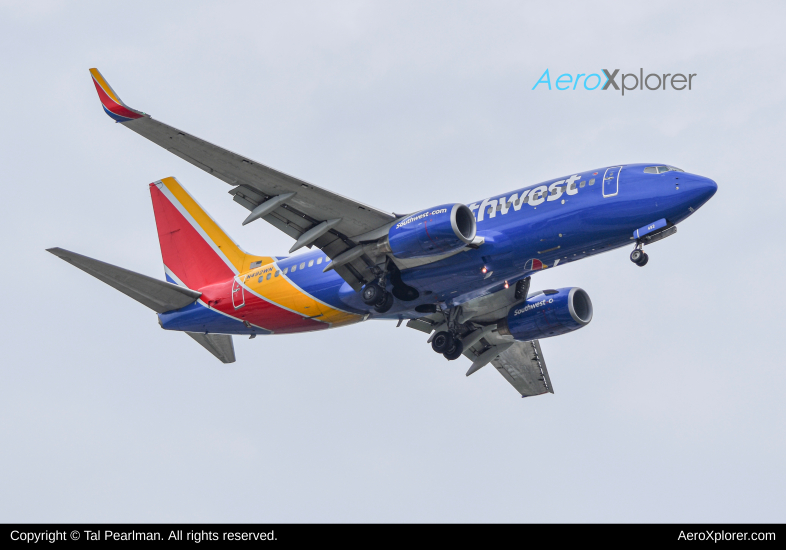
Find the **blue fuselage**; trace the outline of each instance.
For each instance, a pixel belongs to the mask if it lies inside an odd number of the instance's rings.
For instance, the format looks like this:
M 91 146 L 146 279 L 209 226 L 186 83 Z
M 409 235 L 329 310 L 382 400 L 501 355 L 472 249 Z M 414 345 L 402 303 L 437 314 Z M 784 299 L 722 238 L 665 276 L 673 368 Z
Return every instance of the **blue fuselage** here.
M 423 303 L 442 303 L 451 306 L 497 291 L 539 270 L 551 268 L 627 245 L 633 246 L 633 231 L 662 218 L 675 226 L 694 212 L 713 196 L 718 185 L 708 178 L 683 172 L 645 173 L 644 168 L 658 165 L 634 164 L 620 167 L 606 167 L 547 181 L 469 204 L 477 218 L 477 234 L 486 242 L 476 249 L 470 249 L 433 263 L 402 270 L 402 281 L 420 291 L 420 298 L 411 302 L 396 301 L 392 309 L 382 316 L 363 303 L 359 295 L 334 272 L 323 273 L 321 269 L 307 269 L 291 274 L 290 278 L 306 292 L 334 307 L 379 318 L 418 317 L 413 308 Z M 284 268 L 325 254 L 315 251 L 278 261 L 279 267 Z

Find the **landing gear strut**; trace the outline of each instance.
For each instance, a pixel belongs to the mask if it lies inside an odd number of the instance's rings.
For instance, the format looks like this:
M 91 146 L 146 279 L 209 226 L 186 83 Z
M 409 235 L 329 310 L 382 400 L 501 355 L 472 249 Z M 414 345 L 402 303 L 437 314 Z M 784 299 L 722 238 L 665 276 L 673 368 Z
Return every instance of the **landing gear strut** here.
M 643 245 L 639 243 L 630 255 L 630 258 L 633 263 L 641 267 L 647 264 L 649 258 L 647 254 L 643 250 Z
M 445 316 L 445 321 L 440 328 L 448 330 L 440 330 L 434 334 L 430 340 L 434 351 L 443 355 L 447 360 L 451 361 L 460 357 L 465 349 L 459 335 L 460 327 L 458 323 L 458 319 L 461 309 L 460 307 L 456 307 L 444 312 Z

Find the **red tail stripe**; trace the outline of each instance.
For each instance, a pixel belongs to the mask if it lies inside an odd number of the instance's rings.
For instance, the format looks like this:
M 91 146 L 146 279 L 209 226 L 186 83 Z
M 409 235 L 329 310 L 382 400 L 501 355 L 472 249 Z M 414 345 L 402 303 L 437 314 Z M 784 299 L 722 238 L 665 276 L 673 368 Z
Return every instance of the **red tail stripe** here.
M 278 333 L 291 333 L 313 331 L 329 328 L 329 324 L 305 318 L 300 315 L 281 308 L 254 295 L 248 291 L 244 291 L 245 305 L 235 311 L 232 301 L 231 294 L 233 281 L 229 280 L 225 282 L 200 289 L 203 293 L 201 299 L 210 306 L 228 315 Z
M 211 284 L 231 279 L 235 274 L 199 233 L 158 188 L 153 184 L 150 188 L 162 255 L 165 266 L 189 288 L 198 289 Z

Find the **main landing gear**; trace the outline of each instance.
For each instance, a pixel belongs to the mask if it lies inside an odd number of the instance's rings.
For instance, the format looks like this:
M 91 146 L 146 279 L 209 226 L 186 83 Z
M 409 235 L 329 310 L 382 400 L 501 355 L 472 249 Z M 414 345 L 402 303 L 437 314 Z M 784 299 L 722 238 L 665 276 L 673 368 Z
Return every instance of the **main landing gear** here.
M 361 297 L 364 303 L 373 307 L 379 313 L 385 313 L 391 309 L 394 303 L 394 297 L 404 302 L 416 300 L 420 295 L 418 290 L 404 283 L 399 268 L 391 261 L 387 261 L 384 268 L 374 267 L 374 273 L 377 278 L 372 282 L 366 284 L 362 291 Z M 388 281 L 392 287 L 392 292 L 387 292 Z
M 630 258 L 633 263 L 641 267 L 647 264 L 648 260 L 648 256 L 643 250 L 643 245 L 639 243 L 630 255 Z
M 379 313 L 384 313 L 391 309 L 394 302 L 394 298 L 392 294 L 386 291 L 382 286 L 375 282 L 373 282 L 368 284 L 363 288 L 362 295 L 363 302 L 373 307 Z
M 432 341 L 432 348 L 435 352 L 440 353 L 448 360 L 452 361 L 460 357 L 464 350 L 461 340 L 447 331 L 441 331 L 435 335 Z
M 434 351 L 443 355 L 447 360 L 451 361 L 460 357 L 464 350 L 464 346 L 459 336 L 461 328 L 459 318 L 461 311 L 461 307 L 455 307 L 443 312 L 445 315 L 445 322 L 437 328 L 437 331 L 429 340 Z

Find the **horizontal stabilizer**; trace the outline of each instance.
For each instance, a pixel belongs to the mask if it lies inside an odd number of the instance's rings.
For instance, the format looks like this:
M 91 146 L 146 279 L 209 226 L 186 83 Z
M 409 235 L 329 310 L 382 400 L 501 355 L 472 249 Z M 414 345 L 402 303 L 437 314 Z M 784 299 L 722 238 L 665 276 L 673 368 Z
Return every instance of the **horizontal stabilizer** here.
M 200 292 L 195 291 L 128 270 L 75 253 L 59 248 L 46 249 L 51 253 L 66 261 L 137 301 L 159 313 L 180 309 L 194 302 L 201 296 Z
M 208 334 L 192 332 L 187 332 L 187 334 L 206 349 L 223 363 L 227 364 L 235 362 L 235 356 L 232 336 L 223 334 Z

